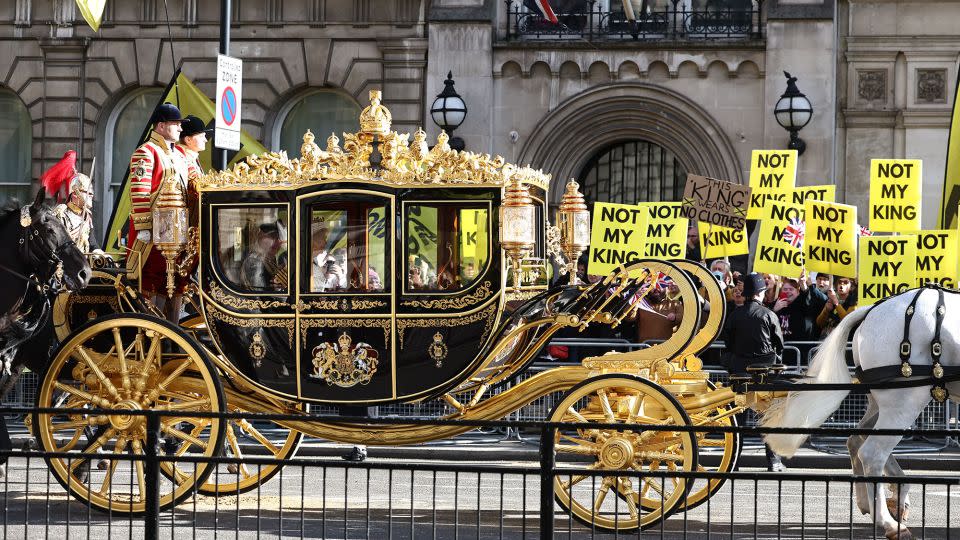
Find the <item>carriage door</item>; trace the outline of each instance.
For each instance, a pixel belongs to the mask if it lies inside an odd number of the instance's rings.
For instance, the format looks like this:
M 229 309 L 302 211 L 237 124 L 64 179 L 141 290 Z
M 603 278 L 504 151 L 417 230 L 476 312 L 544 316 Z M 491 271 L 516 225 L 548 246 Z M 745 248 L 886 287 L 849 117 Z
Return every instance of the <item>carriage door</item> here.
M 393 228 L 394 202 L 392 196 L 371 192 L 352 190 L 326 190 L 298 197 L 298 241 L 297 300 L 299 396 L 304 399 L 344 403 L 357 403 L 391 399 L 395 394 L 393 367 L 393 279 Z

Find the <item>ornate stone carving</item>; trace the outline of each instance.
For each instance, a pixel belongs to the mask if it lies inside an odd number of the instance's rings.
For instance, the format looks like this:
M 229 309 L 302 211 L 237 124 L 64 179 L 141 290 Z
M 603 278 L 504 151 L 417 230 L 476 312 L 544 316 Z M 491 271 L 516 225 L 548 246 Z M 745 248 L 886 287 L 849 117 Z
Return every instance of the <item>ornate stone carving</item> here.
M 916 94 L 918 103 L 944 103 L 946 100 L 946 69 L 917 69 L 917 81 Z
M 441 132 L 434 147 L 428 150 L 425 133 L 420 130 L 414 133 L 412 144 L 408 133 L 401 134 L 390 130 L 392 118 L 389 111 L 381 104 L 379 91 L 371 91 L 371 103 L 360 115 L 361 130 L 356 133 L 344 133 L 342 150 L 335 134 L 328 138 L 326 151 L 316 145 L 314 133 L 308 132 L 304 135 L 301 159 L 291 159 L 283 152 L 271 152 L 249 157 L 229 170 L 208 173 L 199 179 L 198 186 L 203 190 L 260 189 L 274 187 L 298 187 L 330 182 L 361 181 L 397 186 L 416 185 L 484 185 L 503 186 L 510 182 L 519 182 L 549 189 L 550 175 L 527 167 L 518 167 L 508 163 L 502 157 L 452 150 L 446 133 Z M 377 167 L 371 167 L 370 157 L 375 145 L 381 157 Z
M 876 101 L 885 100 L 887 85 L 887 70 L 857 70 L 858 82 L 857 96 L 862 100 L 869 101 Z

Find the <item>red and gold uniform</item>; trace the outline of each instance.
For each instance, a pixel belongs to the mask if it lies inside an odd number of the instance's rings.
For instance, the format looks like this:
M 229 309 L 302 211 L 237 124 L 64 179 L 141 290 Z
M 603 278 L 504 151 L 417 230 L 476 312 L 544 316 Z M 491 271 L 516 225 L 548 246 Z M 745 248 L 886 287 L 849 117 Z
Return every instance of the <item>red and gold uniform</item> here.
M 182 182 L 186 182 L 186 166 L 182 158 L 162 136 L 154 131 L 149 140 L 135 150 L 131 158 L 129 176 L 131 208 L 131 216 L 128 243 L 131 247 L 127 265 L 128 269 L 135 269 L 136 264 L 140 261 L 141 290 L 148 295 L 165 294 L 166 280 L 166 260 L 158 250 L 153 250 L 152 242 L 146 243 L 137 239 L 137 233 L 144 230 L 153 231 L 153 205 L 163 183 L 173 175 Z M 177 282 L 177 290 L 181 292 L 185 283 Z

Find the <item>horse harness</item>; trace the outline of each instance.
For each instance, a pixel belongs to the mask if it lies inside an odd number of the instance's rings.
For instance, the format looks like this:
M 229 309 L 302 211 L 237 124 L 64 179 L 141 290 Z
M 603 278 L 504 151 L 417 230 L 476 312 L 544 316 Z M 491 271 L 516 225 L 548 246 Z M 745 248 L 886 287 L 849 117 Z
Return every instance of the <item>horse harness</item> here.
M 942 353 L 941 330 L 945 314 L 944 289 L 939 284 L 931 283 L 918 288 L 905 313 L 903 338 L 900 344 L 899 354 L 901 362 L 900 366 L 883 366 L 863 370 L 858 366 L 855 373 L 862 383 L 872 384 L 892 381 L 896 379 L 926 378 L 932 380 L 931 396 L 939 402 L 944 402 L 948 395 L 945 384 L 960 379 L 960 366 L 943 366 L 941 362 Z M 909 336 L 909 330 L 919 296 L 928 289 L 937 290 L 938 298 L 935 313 L 934 335 L 930 345 L 932 365 L 912 366 L 909 361 L 913 348 Z

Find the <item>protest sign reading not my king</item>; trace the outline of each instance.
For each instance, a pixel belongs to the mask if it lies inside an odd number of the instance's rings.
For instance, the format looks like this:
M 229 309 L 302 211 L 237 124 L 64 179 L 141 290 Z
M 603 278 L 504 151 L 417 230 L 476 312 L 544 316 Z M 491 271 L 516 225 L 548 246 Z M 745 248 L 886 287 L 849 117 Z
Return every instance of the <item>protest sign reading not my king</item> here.
M 750 204 L 746 218 L 755 220 L 767 217 L 763 209 L 768 205 L 768 201 L 789 202 L 788 198 L 795 186 L 797 159 L 797 150 L 753 150 L 751 158 L 751 164 L 749 184 L 751 189 Z
M 804 257 L 807 270 L 847 277 L 856 277 L 857 267 L 857 245 L 856 240 L 857 228 L 857 210 L 855 206 L 807 200 L 804 205 L 805 226 L 804 245 Z
M 734 229 L 709 225 L 701 222 L 698 227 L 700 241 L 701 257 L 705 259 L 736 256 L 749 253 L 749 248 L 744 228 Z
M 664 203 L 638 203 L 638 206 L 648 210 L 648 218 L 646 233 L 642 239 L 644 243 L 643 253 L 644 257 L 674 259 L 681 259 L 686 257 L 686 236 L 688 225 L 688 221 L 679 202 L 666 202 Z
M 832 185 L 817 185 L 813 186 L 797 187 L 792 191 L 792 203 L 799 205 L 803 205 L 806 200 L 814 200 L 824 202 L 835 202 L 835 194 L 836 186 Z
M 803 253 L 799 243 L 791 244 L 784 240 L 784 230 L 792 224 L 797 224 L 803 221 L 803 208 L 797 205 L 774 202 L 768 204 L 767 210 L 768 214 L 761 222 L 757 244 L 757 250 L 754 256 L 754 271 L 760 273 L 767 273 L 790 277 L 795 277 L 800 275 L 804 264 Z
M 860 306 L 870 305 L 884 298 L 898 294 L 916 286 L 916 254 L 917 238 L 913 234 L 893 237 L 861 236 L 859 245 L 860 249 L 859 260 L 859 295 L 858 302 Z
M 921 160 L 911 159 L 873 159 L 870 166 L 869 227 L 873 232 L 911 232 L 920 229 L 920 217 L 922 166 Z
M 643 258 L 644 235 L 647 231 L 650 210 L 639 206 L 596 202 L 593 210 L 591 240 L 589 252 L 587 273 L 593 275 L 608 275 L 622 265 L 628 266 L 637 260 Z
M 928 283 L 937 283 L 946 287 L 955 287 L 957 282 L 958 266 L 958 230 L 926 230 L 916 232 L 917 242 L 917 253 L 916 286 L 922 286 Z

